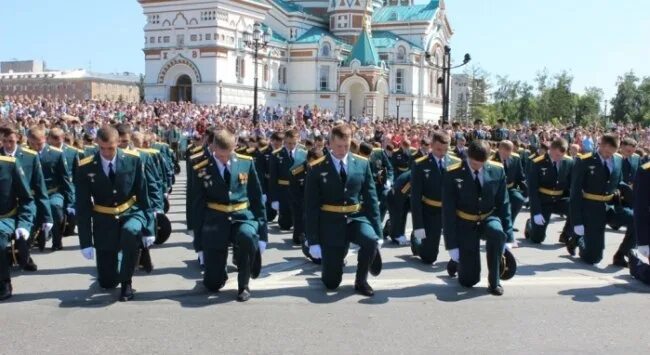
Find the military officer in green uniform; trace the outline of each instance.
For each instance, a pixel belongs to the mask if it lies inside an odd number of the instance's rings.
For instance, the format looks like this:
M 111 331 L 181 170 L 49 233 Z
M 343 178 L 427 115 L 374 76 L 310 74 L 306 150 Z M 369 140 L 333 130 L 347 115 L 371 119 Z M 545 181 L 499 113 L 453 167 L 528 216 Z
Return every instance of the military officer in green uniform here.
M 632 234 L 634 228 L 632 210 L 621 207 L 619 185 L 622 180 L 622 158 L 619 154 L 615 154 L 619 146 L 619 138 L 612 134 L 606 134 L 601 137 L 597 151 L 580 156 L 576 161 L 572 174 L 570 202 L 570 214 L 575 236 L 567 243 L 567 250 L 571 255 L 575 255 L 575 248 L 580 247 L 580 259 L 589 264 L 596 264 L 602 260 L 604 247 L 605 227 L 609 221 L 614 220 L 619 224 L 626 227 Z
M 394 150 L 390 158 L 391 163 L 394 169 L 394 179 L 398 178 L 400 174 L 404 173 L 410 169 L 411 157 L 411 153 L 410 144 L 407 139 L 400 143 L 400 148 Z
M 635 153 L 637 142 L 631 138 L 623 138 L 621 141 L 620 153 L 622 160 L 622 178 L 619 184 L 620 196 L 620 207 L 618 208 L 631 211 L 635 200 L 634 181 L 641 162 L 640 156 Z M 626 230 L 624 238 L 613 258 L 613 264 L 622 267 L 627 267 L 628 263 L 625 259 L 629 252 L 635 245 L 635 241 L 634 230 Z
M 62 150 L 46 144 L 45 130 L 39 126 L 33 126 L 28 133 L 28 143 L 31 149 L 38 153 L 49 198 L 50 207 L 53 219 L 52 238 L 52 251 L 62 250 L 62 237 L 64 224 L 64 215 L 67 213 L 74 214 L 74 207 L 73 207 L 75 195 L 70 168 L 68 166 Z M 44 248 L 44 241 L 41 241 L 40 247 Z
M 39 232 L 47 236 L 53 226 L 53 222 L 46 187 L 37 153 L 27 148 L 22 147 L 18 145 L 19 139 L 19 132 L 12 128 L 7 127 L 2 129 L 3 146 L 0 150 L 0 155 L 15 158 L 22 169 L 33 196 L 36 210 L 36 217 L 33 221 L 38 228 L 33 228 L 31 235 L 36 236 Z M 18 265 L 26 271 L 37 271 L 37 266 L 31 257 L 28 241 L 20 238 L 16 239 L 16 248 L 19 252 Z
M 650 285 L 650 266 L 647 262 L 650 255 L 650 161 L 639 167 L 634 182 L 635 198 L 633 203 L 637 250 L 633 249 L 628 253 L 629 261 L 629 268 L 631 276 L 649 285 Z
M 511 217 L 513 226 L 526 198 L 528 193 L 528 189 L 524 172 L 520 156 L 518 153 L 513 152 L 514 146 L 511 141 L 504 139 L 499 142 L 497 153 L 493 156 L 492 160 L 502 164 L 506 173 L 508 191 L 511 208 Z M 509 240 L 508 243 L 515 243 L 515 240 Z
M 29 238 L 29 231 L 32 227 L 33 217 L 35 213 L 34 201 L 30 192 L 28 183 L 20 165 L 14 157 L 4 156 L 0 156 L 0 180 L 2 180 L 2 184 L 0 184 L 0 252 L 0 286 L 0 301 L 8 299 L 12 296 L 13 289 L 10 276 L 9 260 L 7 260 L 7 253 L 4 252 L 9 245 L 11 237 L 15 234 L 16 238 L 25 241 Z
M 389 191 L 392 185 L 394 177 L 393 168 L 390 159 L 384 149 L 380 147 L 372 147 L 369 143 L 361 142 L 359 149 L 359 154 L 367 158 L 368 158 L 375 183 L 376 190 L 378 195 L 380 207 L 380 220 L 383 221 L 388 208 L 386 199 L 388 191 Z
M 468 160 L 448 166 L 444 176 L 442 205 L 445 242 L 451 258 L 450 264 L 455 266 L 448 269 L 453 276 L 457 265 L 459 283 L 466 287 L 472 287 L 480 281 L 480 239 L 486 239 L 489 291 L 492 295 L 503 295 L 503 289 L 500 282 L 500 264 L 505 248 L 505 241 L 511 238 L 512 230 L 509 199 L 506 184 L 506 174 L 501 164 L 488 161 L 490 148 L 486 141 L 476 139 L 468 146 Z
M 312 162 L 308 172 L 305 190 L 305 203 L 307 235 L 310 255 L 322 259 L 322 280 L 326 288 L 334 290 L 341 284 L 344 260 L 351 242 L 360 246 L 355 283 L 355 290 L 364 296 L 371 296 L 375 293 L 367 281 L 368 271 L 375 275 L 381 271 L 378 257 L 379 243 L 383 240 L 379 212 L 379 205 L 368 159 L 350 153 L 352 131 L 348 125 L 342 124 L 332 128 L 330 139 L 330 153 L 323 157 Z
M 442 194 L 443 180 L 447 167 L 460 163 L 460 159 L 448 154 L 450 138 L 445 132 L 435 131 L 432 137 L 431 152 L 415 161 L 412 167 L 411 182 L 412 187 L 411 196 L 411 213 L 413 225 L 413 234 L 411 238 L 412 248 L 416 256 L 420 257 L 423 263 L 432 264 L 437 260 L 442 226 Z
M 154 224 L 145 175 L 145 167 L 138 153 L 118 148 L 119 135 L 116 129 L 106 125 L 97 131 L 98 152 L 81 160 L 75 179 L 76 189 L 76 200 L 75 207 L 77 214 L 80 245 L 82 255 L 90 261 L 94 258 L 96 249 L 98 282 L 102 288 L 111 289 L 121 283 L 120 301 L 128 301 L 133 299 L 132 278 L 136 266 L 140 245 L 149 248 L 155 240 Z
M 79 161 L 83 155 L 83 151 L 66 144 L 64 144 L 65 138 L 65 134 L 63 130 L 57 127 L 53 127 L 48 133 L 47 143 L 53 147 L 62 150 L 67 165 L 71 172 L 72 179 L 74 180 L 74 175 L 78 166 Z M 74 234 L 74 229 L 76 225 L 76 217 L 66 211 L 64 232 L 63 230 L 63 236 L 69 236 Z M 73 195 L 74 197 L 74 184 L 72 184 Z
M 542 243 L 546 237 L 546 230 L 550 221 L 551 214 L 556 214 L 569 216 L 569 201 L 571 178 L 574 163 L 572 159 L 566 155 L 568 144 L 565 139 L 559 138 L 551 142 L 549 150 L 547 154 L 537 157 L 530 162 L 531 166 L 527 175 L 528 181 L 531 218 L 526 222 L 525 237 L 534 243 Z M 567 238 L 571 235 L 570 216 L 566 221 L 560 239 L 560 243 L 566 243 Z
M 229 243 L 238 245 L 237 259 L 238 271 L 238 301 L 246 301 L 250 298 L 249 279 L 259 275 L 261 264 L 261 254 L 265 251 L 268 238 L 268 230 L 262 197 L 262 191 L 252 158 L 234 153 L 235 139 L 233 134 L 225 130 L 214 133 L 209 143 L 211 155 L 194 166 L 197 178 L 193 186 L 195 193 L 192 208 L 194 215 L 194 234 L 198 234 L 201 241 L 205 265 L 204 284 L 209 291 L 218 291 L 224 286 L 227 279 L 226 264 Z
M 277 211 L 271 207 L 271 202 L 269 193 L 270 179 L 270 165 L 274 150 L 275 151 L 282 148 L 284 138 L 284 134 L 281 132 L 274 132 L 270 138 L 270 144 L 268 144 L 263 140 L 261 141 L 265 143 L 260 145 L 257 151 L 254 155 L 254 161 L 263 190 L 265 203 L 265 208 L 267 215 L 267 221 L 270 222 L 276 219 Z
M 383 237 L 390 237 L 393 242 L 399 245 L 405 245 L 406 243 L 405 231 L 408 214 L 411 209 L 410 204 L 411 190 L 412 192 L 411 177 L 412 171 L 407 171 L 399 176 L 394 182 L 386 197 L 390 218 L 389 228 L 383 232 L 389 234 Z M 411 248 L 415 256 L 416 252 L 412 249 L 414 245 L 412 243 Z

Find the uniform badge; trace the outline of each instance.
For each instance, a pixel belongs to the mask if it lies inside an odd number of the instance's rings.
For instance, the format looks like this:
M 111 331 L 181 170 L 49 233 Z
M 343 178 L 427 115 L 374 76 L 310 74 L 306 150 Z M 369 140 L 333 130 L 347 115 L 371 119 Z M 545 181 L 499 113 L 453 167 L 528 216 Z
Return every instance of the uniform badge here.
M 207 188 L 211 185 L 209 183 L 206 179 L 204 182 L 204 187 Z
M 457 184 L 457 186 L 459 190 L 462 189 L 462 185 L 463 179 L 458 178 L 456 179 L 455 180 Z
M 90 178 L 90 182 L 93 183 L 94 183 L 94 179 L 95 173 L 90 173 L 86 175 Z
M 541 168 L 542 175 L 546 175 L 547 168 Z
M 382 161 L 380 160 L 376 160 L 375 164 L 378 169 L 381 169 L 382 167 Z
M 239 180 L 240 184 L 244 185 L 247 184 L 248 180 L 248 174 L 246 173 L 239 173 Z
M 327 178 L 326 177 L 328 173 L 327 172 L 323 172 L 322 174 L 321 172 L 321 175 L 323 183 L 326 183 L 327 182 Z
M 423 169 L 423 170 L 425 173 L 425 178 L 427 179 L 429 178 L 429 174 L 431 170 L 429 169 Z
M 593 175 L 595 174 L 595 165 L 591 165 L 587 167 L 590 169 L 590 174 Z

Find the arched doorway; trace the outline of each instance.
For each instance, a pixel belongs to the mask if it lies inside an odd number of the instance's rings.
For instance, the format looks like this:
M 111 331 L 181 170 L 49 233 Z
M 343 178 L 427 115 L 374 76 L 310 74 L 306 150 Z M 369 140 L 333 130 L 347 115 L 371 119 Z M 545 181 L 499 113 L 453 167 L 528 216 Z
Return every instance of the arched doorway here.
M 179 102 L 183 101 L 188 102 L 192 102 L 192 79 L 188 75 L 184 74 L 179 76 L 176 82 L 176 85 L 171 87 L 170 96 L 171 101 Z
M 358 83 L 355 83 L 350 86 L 350 90 L 349 101 L 350 99 L 349 107 L 350 117 L 357 117 L 361 116 L 364 112 L 365 103 L 364 86 Z
M 377 84 L 377 90 L 376 107 L 375 114 L 373 118 L 379 117 L 380 119 L 384 119 L 387 115 L 388 103 L 386 99 L 388 98 L 388 86 L 385 79 L 380 79 Z

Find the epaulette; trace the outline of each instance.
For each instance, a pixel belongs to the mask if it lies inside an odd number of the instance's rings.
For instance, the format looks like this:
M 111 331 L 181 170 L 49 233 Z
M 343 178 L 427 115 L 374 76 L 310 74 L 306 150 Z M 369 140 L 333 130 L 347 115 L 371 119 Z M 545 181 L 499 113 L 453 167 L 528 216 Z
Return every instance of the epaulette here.
M 363 160 L 367 161 L 368 159 L 369 158 L 356 154 L 353 153 L 352 155 L 355 157 L 360 159 Z
M 240 154 L 236 154 L 236 155 L 239 159 L 252 161 L 254 159 L 251 157 L 246 155 Z
M 84 148 L 90 149 L 94 149 L 97 147 L 94 145 L 85 145 Z
M 537 154 L 532 154 L 528 156 L 528 159 L 534 159 L 536 155 Z
M 78 153 L 81 154 L 82 154 L 86 152 L 82 149 L 81 149 L 74 147 L 69 147 L 74 150 Z
M 615 154 L 614 152 L 614 156 L 621 157 L 622 159 L 622 155 L 620 153 L 616 152 Z
M 192 153 L 196 153 L 203 150 L 203 147 L 201 146 L 196 146 L 198 147 L 194 147 L 190 150 L 191 152 Z
M 394 153 L 397 153 L 400 149 L 401 148 L 395 148 L 395 150 L 394 148 L 392 152 Z
M 532 160 L 534 163 L 538 163 L 542 161 L 543 161 L 545 156 L 541 155 L 537 157 Z
M 401 190 L 400 190 L 402 194 L 407 194 L 409 191 L 411 187 L 411 183 L 409 182 L 407 182 L 402 188 Z
M 326 157 L 327 156 L 323 156 L 319 158 L 315 160 L 314 160 L 309 163 L 310 167 L 313 167 L 319 164 L 324 161 L 325 161 Z
M 266 146 L 260 147 L 259 150 L 261 152 L 266 150 L 269 146 L 267 144 Z
M 272 154 L 276 154 L 280 152 L 283 148 L 281 148 L 283 147 L 279 148 L 273 151 Z
M 573 159 L 572 157 L 568 155 L 564 155 L 563 158 L 565 160 L 573 160 Z
M 88 164 L 94 161 L 94 156 L 90 156 L 80 160 L 79 163 L 79 165 L 80 167 Z
M 304 165 L 301 165 L 291 170 L 292 175 L 297 175 L 303 172 L 304 170 Z
M 415 162 L 418 164 L 422 162 L 427 160 L 428 157 L 427 156 L 423 156 L 421 157 L 416 159 Z
M 303 151 L 301 152 L 307 153 L 307 150 L 304 148 L 299 148 L 298 151 Z
M 503 168 L 503 164 L 499 162 L 495 161 L 491 160 L 493 161 L 489 161 L 490 164 L 495 166 L 499 166 L 499 167 Z
M 195 154 L 190 156 L 190 160 L 194 160 L 202 156 L 203 156 L 204 152 L 199 152 Z
M 593 154 L 594 153 L 587 153 L 579 155 L 578 154 L 578 158 L 580 158 L 582 160 L 590 158 Z
M 256 148 L 252 147 L 247 149 L 246 148 L 246 152 L 250 154 L 251 153 L 255 152 Z
M 22 151 L 31 155 L 35 155 L 39 154 L 37 152 L 27 148 L 21 147 Z
M 635 157 L 640 157 L 640 155 L 636 153 L 633 153 L 632 156 Z
M 382 151 L 383 149 L 379 147 L 375 147 L 371 150 L 376 151 Z
M 127 149 L 123 150 L 124 153 L 132 156 L 139 157 L 140 157 L 139 153 L 138 152 L 133 150 L 128 150 Z
M 209 159 L 206 158 L 206 159 L 194 165 L 193 168 L 194 170 L 198 170 L 208 165 Z
M 57 152 L 61 152 L 63 151 L 59 148 L 53 146 L 49 146 L 50 149 L 55 151 Z
M 644 170 L 650 170 L 650 162 L 648 162 L 644 164 L 640 167 Z
M 462 165 L 462 163 L 458 163 L 450 165 L 447 167 L 447 171 L 450 172 L 459 169 Z
M 409 147 L 409 150 L 412 151 L 417 151 L 417 149 L 413 147 Z
M 13 163 L 17 162 L 15 157 L 4 156 L 0 156 L 0 161 L 8 162 Z
M 520 155 L 518 153 L 512 152 L 511 155 L 516 157 L 520 158 Z

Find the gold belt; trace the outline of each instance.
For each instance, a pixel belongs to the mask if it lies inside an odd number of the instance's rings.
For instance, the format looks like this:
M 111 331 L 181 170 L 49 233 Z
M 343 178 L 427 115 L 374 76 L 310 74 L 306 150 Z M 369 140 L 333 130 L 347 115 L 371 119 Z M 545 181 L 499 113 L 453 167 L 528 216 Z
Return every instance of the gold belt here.
M 354 205 L 345 205 L 341 206 L 335 205 L 322 205 L 320 209 L 321 209 L 321 211 L 337 213 L 355 213 L 361 210 L 361 206 L 360 204 L 356 204 Z
M 423 196 L 422 198 L 422 202 L 423 202 L 427 205 L 433 207 L 442 207 L 442 201 L 439 201 L 427 198 L 428 197 Z
M 513 183 L 515 182 L 507 184 L 507 187 L 508 189 L 513 188 L 515 184 Z
M 470 214 L 460 210 L 456 210 L 456 215 L 460 218 L 467 221 L 474 222 L 478 222 L 484 220 L 491 215 L 493 211 L 478 215 L 476 214 Z
M 403 172 L 409 170 L 408 166 L 407 168 L 399 167 L 398 167 L 398 170 Z
M 48 189 L 47 192 L 48 194 L 52 194 L 58 192 L 59 188 L 57 187 L 53 187 L 55 188 Z
M 239 203 L 233 204 L 226 205 L 228 204 L 211 203 L 207 203 L 207 207 L 213 210 L 225 213 L 230 213 L 240 211 L 248 208 L 248 203 L 247 201 Z
M 10 218 L 15 216 L 17 213 L 17 207 L 14 207 L 14 208 L 5 214 L 0 215 L 0 219 L 6 218 Z
M 537 190 L 543 194 L 550 196 L 562 196 L 564 192 L 563 190 L 555 190 L 541 187 Z
M 582 194 L 583 198 L 589 200 L 599 202 L 608 202 L 612 200 L 614 196 L 613 194 L 607 195 L 592 194 L 583 191 Z
M 104 214 L 113 215 L 117 215 L 121 214 L 126 211 L 130 208 L 136 204 L 137 199 L 135 195 L 125 202 L 117 206 L 113 207 L 104 206 L 98 205 L 93 206 L 93 211 Z
M 287 186 L 289 186 L 289 181 L 287 180 L 278 180 L 278 185 Z

